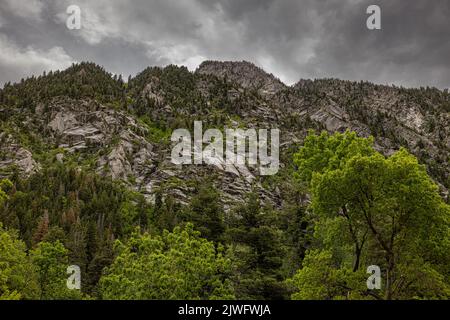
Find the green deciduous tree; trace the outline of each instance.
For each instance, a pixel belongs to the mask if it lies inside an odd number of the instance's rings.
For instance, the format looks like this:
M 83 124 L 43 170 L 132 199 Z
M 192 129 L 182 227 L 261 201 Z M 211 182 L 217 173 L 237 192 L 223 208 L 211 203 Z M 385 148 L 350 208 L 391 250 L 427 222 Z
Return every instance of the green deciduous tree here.
M 0 300 L 8 299 L 37 299 L 39 296 L 39 290 L 37 274 L 35 269 L 26 253 L 26 246 L 23 241 L 19 240 L 15 232 L 5 230 L 0 223 Z
M 450 209 L 440 197 L 436 184 L 428 177 L 425 167 L 419 164 L 416 158 L 403 149 L 386 158 L 370 147 L 371 140 L 356 137 L 354 133 L 330 135 L 324 133 L 319 136 L 311 135 L 307 138 L 304 146 L 295 157 L 295 161 L 301 171 L 298 176 L 306 180 L 312 195 L 311 207 L 315 217 L 315 235 L 318 249 L 327 250 L 332 256 L 327 256 L 336 272 L 347 274 L 348 269 L 358 274 L 370 265 L 381 266 L 383 282 L 382 291 L 375 294 L 366 290 L 359 293 L 389 299 L 432 298 L 448 298 L 450 293 L 448 264 L 449 265 L 450 240 L 449 235 Z M 307 284 L 313 273 L 307 271 L 312 258 L 308 258 L 295 278 L 299 293 L 293 297 L 305 297 L 310 288 Z M 360 290 L 360 286 L 352 286 L 350 279 L 347 284 L 340 284 L 349 292 Z M 316 255 L 323 258 L 317 251 L 310 251 L 309 255 Z M 343 295 L 341 294 L 327 298 L 338 298 Z
M 176 227 L 172 233 L 165 230 L 161 236 L 152 236 L 146 233 L 142 234 L 138 231 L 125 243 L 117 241 L 116 245 L 117 255 L 114 261 L 100 280 L 101 293 L 104 299 L 209 299 L 222 298 L 226 299 L 234 297 L 230 282 L 226 279 L 230 266 L 230 261 L 225 257 L 221 246 L 216 250 L 213 243 L 199 237 L 199 233 L 193 230 L 193 224 L 189 224 L 183 229 Z
M 292 299 L 299 300 L 319 300 L 342 299 L 365 299 L 369 294 L 366 289 L 366 282 L 367 276 L 363 270 L 359 270 L 354 273 L 350 267 L 341 266 L 337 268 L 332 252 L 328 250 L 316 249 L 308 252 L 303 262 L 303 267 L 288 281 L 297 291 L 292 295 Z
M 52 243 L 46 242 L 42 242 L 38 244 L 37 248 L 32 251 L 31 255 L 33 263 L 36 266 L 39 278 L 39 282 L 41 291 L 41 299 L 48 300 L 59 299 L 80 299 L 83 297 L 78 289 L 71 290 L 67 288 L 67 279 L 69 275 L 67 273 L 67 268 L 70 264 L 68 258 L 68 250 L 58 241 Z

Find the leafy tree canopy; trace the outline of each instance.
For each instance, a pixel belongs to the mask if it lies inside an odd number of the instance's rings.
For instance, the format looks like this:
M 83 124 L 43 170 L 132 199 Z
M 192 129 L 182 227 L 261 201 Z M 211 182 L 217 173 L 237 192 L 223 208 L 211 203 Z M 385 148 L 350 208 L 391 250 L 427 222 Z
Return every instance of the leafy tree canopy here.
M 216 249 L 213 243 L 201 238 L 199 233 L 193 230 L 193 224 L 187 224 L 185 228 L 176 227 L 172 233 L 166 231 L 160 236 L 152 236 L 146 233 L 142 234 L 137 230 L 126 243 L 116 242 L 117 257 L 100 280 L 101 291 L 103 299 L 230 299 L 234 297 L 232 288 L 229 281 L 225 280 L 225 275 L 229 272 L 230 262 L 225 256 L 222 247 Z
M 323 133 L 319 136 L 312 134 L 306 139 L 305 145 L 294 158 L 299 170 L 305 170 L 297 175 L 310 186 L 312 198 L 311 208 L 315 218 L 315 249 L 310 251 L 301 269 L 293 279 L 299 293 L 292 295 L 296 298 L 314 297 L 338 298 L 343 295 L 342 290 L 334 291 L 338 288 L 345 288 L 345 296 L 352 295 L 355 290 L 365 295 L 388 299 L 433 298 L 448 298 L 450 293 L 449 273 L 450 231 L 450 208 L 440 197 L 436 184 L 428 177 L 425 167 L 419 164 L 416 158 L 403 149 L 387 158 L 375 151 L 371 145 L 371 139 L 358 138 L 352 133 L 330 135 Z M 364 272 L 369 265 L 378 265 L 382 269 L 383 285 L 380 292 L 361 292 L 360 285 L 352 285 L 353 273 Z M 310 291 L 323 275 L 323 272 L 334 278 L 338 275 L 350 275 L 334 285 L 333 290 Z M 312 257 L 325 260 L 321 268 L 310 268 L 317 264 Z
M 18 239 L 17 234 L 11 231 L 5 230 L 0 223 L 0 300 L 35 299 L 39 297 L 39 291 L 37 274 L 35 269 L 26 253 L 26 246 L 24 242 Z

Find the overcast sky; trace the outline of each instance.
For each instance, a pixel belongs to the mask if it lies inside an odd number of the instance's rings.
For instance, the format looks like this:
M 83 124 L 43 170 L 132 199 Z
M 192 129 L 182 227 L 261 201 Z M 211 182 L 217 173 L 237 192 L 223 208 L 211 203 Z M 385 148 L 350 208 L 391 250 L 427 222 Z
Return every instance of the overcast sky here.
M 148 66 L 174 64 L 184 65 L 193 70 L 204 60 L 248 60 L 262 67 L 290 85 L 300 79 L 330 77 L 355 80 L 367 80 L 378 83 L 410 86 L 435 86 L 439 88 L 450 88 L 450 0 L 281 0 L 66 0 L 0 0 L 0 85 L 7 81 L 15 82 L 21 78 L 47 70 L 64 68 L 77 61 L 92 61 L 104 66 L 109 72 L 133 75 Z M 381 6 L 381 30 L 367 30 L 366 25 L 366 9 L 371 3 Z M 66 8 L 73 3 L 81 8 L 81 30 L 69 30 L 66 26 Z

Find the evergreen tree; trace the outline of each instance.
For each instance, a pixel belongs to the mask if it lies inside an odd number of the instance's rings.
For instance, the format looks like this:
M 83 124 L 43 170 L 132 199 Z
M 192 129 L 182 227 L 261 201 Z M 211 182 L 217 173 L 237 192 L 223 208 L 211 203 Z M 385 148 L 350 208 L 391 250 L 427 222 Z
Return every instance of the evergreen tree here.
M 202 236 L 211 241 L 217 242 L 221 240 L 224 230 L 224 222 L 223 224 L 224 215 L 223 208 L 221 204 L 219 194 L 212 184 L 204 184 L 198 186 L 196 194 L 192 198 L 188 207 L 186 220 L 192 222 L 197 230 L 200 231 Z
M 287 292 L 282 280 L 283 280 L 281 269 L 285 249 L 282 244 L 281 231 L 276 226 L 274 213 L 269 210 L 264 211 L 261 207 L 258 197 L 255 193 L 250 193 L 244 204 L 235 209 L 234 214 L 230 219 L 228 228 L 226 232 L 226 237 L 232 246 L 232 251 L 235 258 L 234 263 L 235 268 L 234 281 L 238 298 L 243 299 L 284 299 Z

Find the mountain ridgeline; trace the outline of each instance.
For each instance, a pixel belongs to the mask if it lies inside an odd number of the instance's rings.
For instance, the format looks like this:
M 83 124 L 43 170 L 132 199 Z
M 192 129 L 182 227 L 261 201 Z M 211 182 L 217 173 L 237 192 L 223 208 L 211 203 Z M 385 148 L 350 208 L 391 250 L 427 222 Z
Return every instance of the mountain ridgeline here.
M 257 299 L 316 298 L 440 298 L 449 294 L 448 266 L 438 253 L 428 259 L 426 272 L 433 279 L 423 287 L 387 288 L 384 295 L 369 294 L 355 285 L 357 277 L 346 279 L 354 295 L 332 290 L 323 295 L 306 294 L 302 287 L 311 276 L 297 271 L 335 265 L 335 258 L 328 250 L 315 251 L 318 241 L 313 228 L 321 224 L 314 221 L 324 209 L 314 201 L 322 196 L 313 186 L 319 184 L 318 175 L 327 173 L 321 167 L 316 178 L 302 179 L 300 169 L 309 170 L 306 153 L 297 153 L 314 133 L 327 132 L 330 136 L 318 148 L 323 151 L 328 142 L 339 158 L 349 146 L 341 141 L 353 141 L 362 156 L 373 157 L 375 153 L 387 159 L 386 169 L 406 159 L 400 157 L 404 151 L 417 159 L 417 176 L 432 178 L 422 188 L 439 196 L 428 205 L 448 213 L 450 178 L 450 92 L 427 87 L 414 89 L 332 79 L 302 80 L 290 87 L 250 62 L 228 62 L 204 61 L 194 73 L 179 66 L 150 67 L 126 81 L 93 63 L 76 64 L 63 71 L 56 71 L 7 84 L 0 91 L 0 180 L 4 179 L 0 188 L 0 232 L 12 247 L 22 252 L 20 257 L 36 270 L 35 290 L 16 279 L 0 282 L 0 297 L 29 299 L 76 298 L 196 299 L 219 298 Z M 184 128 L 193 131 L 194 121 L 202 121 L 204 129 L 247 128 L 280 130 L 280 170 L 275 176 L 261 176 L 252 166 L 237 166 L 231 171 L 220 165 L 176 165 L 171 162 L 171 134 L 175 129 Z M 63 288 L 66 263 L 79 265 L 84 278 L 80 294 Z M 367 236 L 372 229 L 352 234 L 360 254 L 365 246 L 375 246 L 379 235 Z M 116 276 L 130 272 L 120 261 L 133 261 L 144 269 L 129 276 L 126 291 Z M 381 241 L 386 271 L 399 272 L 391 263 L 396 251 Z M 189 243 L 189 254 L 195 262 L 188 268 L 174 251 L 187 250 L 182 241 Z M 357 265 L 349 252 L 353 271 L 363 270 L 359 262 L 370 256 L 357 254 Z M 54 255 L 53 268 L 42 267 L 48 257 Z M 207 274 L 207 280 L 197 280 L 196 272 Z M 157 271 L 172 275 L 166 282 Z M 343 143 L 344 149 L 334 149 L 333 143 Z M 177 281 L 184 282 L 185 290 L 179 289 Z M 373 143 L 369 149 L 359 139 Z M 441 224 L 448 228 L 448 215 Z M 344 164 L 347 171 L 351 169 L 352 162 Z M 442 237 L 449 245 L 448 232 Z M 375 158 L 373 167 L 382 162 Z M 332 165 L 325 170 L 337 170 Z

